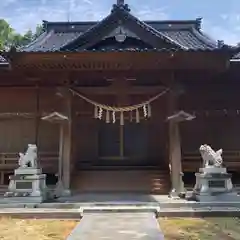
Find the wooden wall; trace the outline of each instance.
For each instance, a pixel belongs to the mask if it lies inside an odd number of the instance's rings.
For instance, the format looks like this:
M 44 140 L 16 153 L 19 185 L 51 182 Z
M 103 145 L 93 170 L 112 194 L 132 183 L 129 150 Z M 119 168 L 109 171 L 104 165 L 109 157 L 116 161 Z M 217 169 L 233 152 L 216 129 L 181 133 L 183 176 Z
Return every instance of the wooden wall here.
M 226 151 L 240 150 L 240 143 L 239 139 L 240 133 L 240 111 L 238 115 L 236 110 L 240 110 L 240 96 L 238 94 L 238 86 L 226 84 L 202 84 L 187 87 L 186 93 L 179 98 L 179 108 L 191 113 L 195 113 L 197 118 L 190 122 L 185 122 L 180 125 L 183 152 L 194 151 L 198 151 L 199 146 L 204 143 L 209 144 L 215 148 L 222 148 Z M 98 157 L 98 135 L 100 126 L 99 121 L 93 118 L 94 111 L 94 107 L 80 98 L 76 96 L 73 99 L 73 107 L 75 114 L 73 124 L 73 156 L 75 163 L 84 160 L 95 161 Z M 35 142 L 36 134 L 36 124 L 35 119 L 20 118 L 12 117 L 14 118 L 4 119 L 0 118 L 0 152 L 13 152 L 23 151 L 26 147 L 28 143 Z M 166 120 L 167 112 L 167 94 L 152 104 L 152 116 L 145 124 L 149 130 L 149 158 L 153 158 L 167 161 L 167 143 L 168 129 Z M 29 112 L 34 113 L 36 110 L 36 89 L 32 88 L 0 88 L 0 114 L 5 112 Z M 39 127 L 39 150 L 43 152 L 58 152 L 59 138 L 59 126 L 47 122 L 41 121 Z M 39 93 L 40 97 L 39 108 L 41 113 L 49 113 L 55 111 L 66 112 L 64 98 L 57 97 L 55 88 L 40 88 Z M 88 97 L 98 102 L 113 105 L 117 105 L 116 96 L 110 95 L 88 95 Z M 145 95 L 134 95 L 129 97 L 129 103 L 133 104 L 148 100 L 151 96 Z
M 0 113 L 32 113 L 31 118 L 18 117 L 14 116 L 4 120 L 0 118 L 0 152 L 15 152 L 24 151 L 29 143 L 34 143 L 36 138 L 36 120 L 33 115 L 36 111 L 37 101 L 36 97 L 38 92 L 33 88 L 0 88 Z M 76 96 L 73 99 L 73 108 L 74 113 L 72 137 L 74 166 L 79 161 L 95 161 L 98 157 L 98 136 L 100 128 L 100 120 L 94 119 L 94 107 L 80 98 Z M 165 97 L 162 97 L 152 104 L 152 117 L 147 120 L 142 120 L 150 132 L 148 138 L 149 158 L 163 160 L 165 159 L 166 149 L 166 110 Z M 58 152 L 59 144 L 59 126 L 44 121 L 40 121 L 38 135 L 38 147 L 40 152 Z M 54 111 L 65 112 L 64 105 L 65 107 L 64 99 L 56 95 L 56 89 L 52 88 L 39 88 L 39 111 L 41 114 L 50 113 Z M 88 97 L 100 103 L 112 105 L 117 105 L 116 96 L 89 95 Z M 152 96 L 136 96 L 131 96 L 131 104 L 136 104 L 148 99 Z
M 74 144 L 76 144 L 75 150 L 76 149 L 75 153 L 76 161 L 79 162 L 79 161 L 92 162 L 97 161 L 99 149 L 98 148 L 98 136 L 100 131 L 102 120 L 94 119 L 94 107 L 80 98 L 76 96 L 74 99 L 74 107 L 75 111 L 79 113 L 74 124 Z M 152 104 L 152 117 L 146 120 L 144 119 L 140 120 L 144 122 L 144 126 L 149 130 L 148 139 L 148 147 L 149 159 L 156 159 L 160 161 L 160 162 L 164 162 L 166 154 L 166 103 L 166 97 L 162 97 Z M 94 95 L 88 95 L 88 97 L 100 103 L 115 106 L 117 105 L 117 101 L 115 96 L 111 95 L 106 96 Z M 133 104 L 140 103 L 149 99 L 152 96 L 135 95 L 133 96 L 129 96 L 129 104 Z M 129 119 L 126 119 L 126 125 L 128 121 L 129 123 Z M 118 121 L 114 124 L 119 124 L 119 119 Z
M 0 118 L 0 152 L 15 152 L 22 151 L 26 149 L 28 143 L 35 143 L 36 137 L 36 120 L 34 116 L 36 109 L 36 89 L 32 88 L 0 88 L 0 113 L 29 113 L 32 115 L 29 117 L 19 117 L 15 116 L 4 118 L 2 115 Z M 40 121 L 39 130 L 38 143 L 39 150 L 44 152 L 51 151 L 53 152 L 58 151 L 59 127 L 55 125 L 42 121 Z M 47 112 L 51 112 L 55 110 L 61 110 L 61 102 L 62 100 L 55 95 L 55 89 L 40 89 L 39 94 L 39 107 L 40 113 Z
M 202 83 L 202 85 L 197 85 L 193 87 L 189 87 L 185 94 L 180 97 L 180 108 L 196 115 L 196 119 L 190 122 L 181 123 L 181 132 L 183 152 L 188 151 L 198 151 L 199 146 L 204 143 L 209 144 L 215 148 L 222 148 L 226 151 L 235 150 L 240 150 L 240 110 L 240 96 L 238 92 L 239 87 L 238 85 L 230 84 L 226 81 L 225 83 L 214 83 L 216 84 L 208 83 Z

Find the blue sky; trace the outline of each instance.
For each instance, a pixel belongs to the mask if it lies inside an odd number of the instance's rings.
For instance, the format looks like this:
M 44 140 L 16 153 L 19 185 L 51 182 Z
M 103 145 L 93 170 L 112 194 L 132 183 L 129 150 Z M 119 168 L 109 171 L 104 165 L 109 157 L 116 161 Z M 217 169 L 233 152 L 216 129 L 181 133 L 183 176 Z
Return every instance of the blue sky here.
M 167 20 L 172 19 L 185 20 L 194 19 L 198 17 L 203 17 L 203 30 L 208 34 L 215 39 L 222 40 L 229 44 L 235 44 L 240 41 L 240 0 L 155 0 L 126 0 L 124 1 L 130 5 L 132 13 L 143 20 Z M 116 0 L 0 0 L 0 18 L 6 19 L 17 31 L 22 33 L 29 29 L 34 29 L 37 23 L 41 23 L 42 20 L 55 21 L 66 21 L 70 15 L 70 20 L 78 21 L 85 20 L 99 20 L 109 14 L 112 4 L 116 2 Z

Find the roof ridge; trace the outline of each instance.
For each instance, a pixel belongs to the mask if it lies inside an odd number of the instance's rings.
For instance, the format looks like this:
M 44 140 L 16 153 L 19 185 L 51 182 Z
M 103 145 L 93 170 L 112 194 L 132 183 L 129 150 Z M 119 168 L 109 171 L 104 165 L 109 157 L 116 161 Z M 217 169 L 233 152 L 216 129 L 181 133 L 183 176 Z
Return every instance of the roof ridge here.
M 152 31 L 157 34 L 161 37 L 165 39 L 171 43 L 172 43 L 180 47 L 180 48 L 187 49 L 186 47 L 178 43 L 164 34 L 154 28 L 148 24 L 144 22 L 141 21 L 137 18 L 132 15 L 130 16 L 136 19 L 137 19 L 138 22 L 145 25 L 145 27 L 149 28 Z
M 192 28 L 193 35 L 194 34 L 195 34 L 197 38 L 205 44 L 209 45 L 208 46 L 213 48 L 214 46 L 214 48 L 218 47 L 217 41 L 215 41 L 203 33 L 200 29 L 198 30 L 194 28 Z
M 181 27 L 181 29 L 189 29 L 193 27 L 197 29 L 201 28 L 201 22 L 200 18 L 189 20 L 142 20 L 132 14 L 128 11 L 126 9 L 117 7 L 117 8 L 113 9 L 110 14 L 109 14 L 104 18 L 99 21 L 76 21 L 68 22 L 64 21 L 60 22 L 55 22 L 43 21 L 43 25 L 45 26 L 46 31 L 49 31 L 53 29 L 53 30 L 63 32 L 67 31 L 71 31 L 69 27 L 73 27 L 71 29 L 77 28 L 80 32 L 82 29 L 84 33 L 91 30 L 92 28 L 96 27 L 103 21 L 110 16 L 111 16 L 111 13 L 117 10 L 121 10 L 126 12 L 139 22 L 141 22 L 149 25 L 156 30 L 159 30 L 158 27 L 162 28 L 163 27 L 167 29 L 171 30 L 171 28 L 177 28 Z M 155 27 L 151 25 L 159 25 Z M 172 25 L 173 26 L 168 26 L 168 25 Z
M 189 23 L 196 24 L 197 22 L 197 20 L 196 19 L 184 20 L 174 20 L 168 19 L 170 20 L 141 20 L 142 22 L 151 23 L 172 23 L 176 24 Z M 77 24 L 82 24 L 80 25 L 88 24 L 92 24 L 101 22 L 104 18 L 102 20 L 90 21 L 56 21 L 58 22 L 52 21 L 43 21 L 47 24 L 45 25 L 58 24 L 70 24 L 68 25 Z M 109 13 L 108 17 L 110 15 Z M 130 14 L 132 15 L 131 12 Z

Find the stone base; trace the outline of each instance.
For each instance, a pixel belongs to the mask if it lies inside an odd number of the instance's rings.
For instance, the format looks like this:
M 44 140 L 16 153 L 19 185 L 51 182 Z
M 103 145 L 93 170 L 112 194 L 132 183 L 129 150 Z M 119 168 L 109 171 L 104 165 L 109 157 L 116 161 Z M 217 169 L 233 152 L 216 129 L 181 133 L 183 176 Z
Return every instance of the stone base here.
M 227 174 L 226 168 L 214 167 L 208 167 L 204 168 L 200 168 L 198 173 L 195 174 L 196 178 L 196 183 L 193 192 L 193 198 L 197 201 L 203 202 L 214 201 L 226 202 L 239 201 L 240 199 L 238 195 L 233 191 L 233 187 L 231 179 L 231 174 Z
M 173 199 L 179 199 L 180 198 L 178 192 L 174 189 L 172 189 L 169 194 L 169 197 Z
M 29 167 L 27 168 L 19 168 L 14 171 L 14 175 L 37 175 L 42 174 L 42 169 L 35 168 L 31 168 Z
M 218 167 L 210 166 L 209 167 L 199 168 L 199 173 L 227 173 L 227 169 L 222 167 Z
M 66 189 L 63 184 L 62 181 L 59 181 L 57 184 L 56 188 L 54 192 L 55 197 L 59 198 L 60 197 L 67 197 L 71 196 L 71 192 L 70 189 Z
M 3 200 L 10 204 L 13 203 L 43 203 L 46 199 L 45 197 L 41 196 L 36 197 L 28 196 L 26 197 L 4 197 Z
M 24 202 L 42 202 L 48 199 L 49 197 L 49 192 L 47 187 L 46 186 L 46 176 L 45 174 L 41 174 L 42 170 L 41 169 L 27 168 L 20 168 L 15 170 L 15 175 L 11 176 L 10 177 L 10 181 L 8 189 L 4 196 L 10 200 L 8 201 L 19 202 L 17 201 Z
M 62 194 L 63 197 L 67 197 L 71 196 L 71 190 L 69 189 L 63 189 Z
M 174 189 L 172 189 L 168 196 L 170 197 L 168 198 L 176 199 L 180 199 L 185 198 L 186 194 L 186 192 L 188 191 L 184 190 L 180 192 L 178 192 Z
M 196 201 L 201 202 L 239 202 L 240 200 L 240 196 L 238 196 L 236 192 L 230 192 L 226 193 L 216 193 L 211 195 L 209 194 L 203 194 L 193 193 L 193 197 Z

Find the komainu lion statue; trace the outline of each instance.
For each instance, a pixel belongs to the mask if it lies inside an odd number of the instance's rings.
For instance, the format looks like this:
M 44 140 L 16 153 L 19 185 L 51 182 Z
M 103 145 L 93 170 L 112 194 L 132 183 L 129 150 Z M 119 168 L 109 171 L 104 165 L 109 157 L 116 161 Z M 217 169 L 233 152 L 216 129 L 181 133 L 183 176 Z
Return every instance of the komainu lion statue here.
M 200 146 L 199 150 L 203 160 L 203 163 L 204 167 L 212 166 L 217 167 L 221 167 L 223 163 L 222 154 L 222 149 L 219 149 L 219 150 L 215 152 L 209 145 L 205 144 Z
M 28 148 L 25 154 L 21 153 L 19 153 L 19 160 L 18 162 L 20 167 L 23 168 L 31 167 L 32 168 L 37 168 L 37 146 L 34 144 L 28 144 Z

